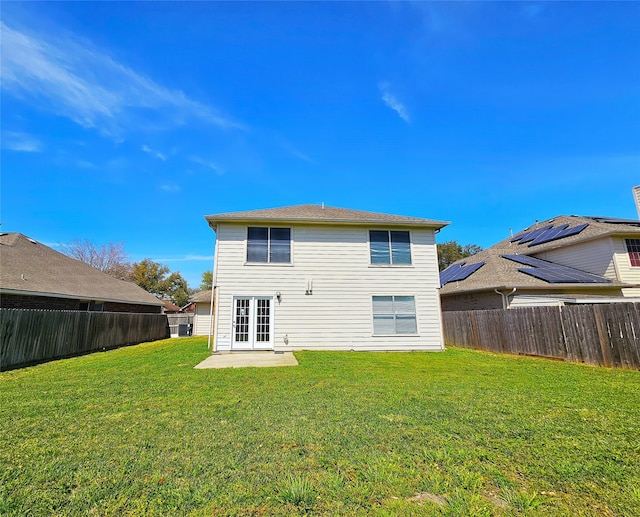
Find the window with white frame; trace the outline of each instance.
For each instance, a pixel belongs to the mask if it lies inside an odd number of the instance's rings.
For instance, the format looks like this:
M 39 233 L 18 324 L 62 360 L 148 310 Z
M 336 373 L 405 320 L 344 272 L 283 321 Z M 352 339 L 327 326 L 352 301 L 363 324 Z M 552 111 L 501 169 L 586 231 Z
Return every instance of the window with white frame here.
M 411 265 L 411 256 L 410 231 L 372 230 L 369 232 L 370 248 L 370 254 L 371 264 L 388 265 Z
M 417 326 L 415 304 L 414 296 L 372 296 L 373 314 L 373 325 L 374 335 L 413 334 L 417 334 Z
M 291 263 L 291 228 L 248 227 L 247 240 L 247 262 L 256 263 Z
M 626 245 L 631 266 L 640 267 L 640 239 L 625 239 Z

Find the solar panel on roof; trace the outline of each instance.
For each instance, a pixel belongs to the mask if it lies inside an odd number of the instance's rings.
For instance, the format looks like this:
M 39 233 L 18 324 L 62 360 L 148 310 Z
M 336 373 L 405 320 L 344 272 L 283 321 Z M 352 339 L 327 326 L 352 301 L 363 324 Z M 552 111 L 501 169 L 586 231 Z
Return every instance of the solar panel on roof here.
M 626 224 L 636 226 L 640 226 L 640 220 L 626 219 L 618 218 L 596 217 L 588 217 L 598 222 L 613 224 Z
M 565 224 L 557 227 L 553 227 L 540 233 L 529 245 L 529 247 L 543 242 L 547 242 L 556 238 L 561 233 L 568 228 L 569 224 Z
M 555 227 L 550 225 L 533 230 L 527 231 L 517 235 L 510 240 L 510 242 L 515 242 L 519 241 L 519 244 L 529 243 L 528 247 L 532 247 L 538 245 L 578 234 L 588 226 L 588 223 L 584 223 L 569 229 L 569 223 Z
M 570 267 L 529 256 L 523 255 L 503 255 L 501 257 L 524 265 L 531 266 L 531 268 L 519 268 L 518 271 L 540 279 L 550 283 L 611 283 L 610 279 L 589 273 Z
M 533 240 L 546 231 L 552 229 L 554 225 L 550 225 L 543 227 L 532 230 L 527 231 L 517 235 L 510 240 L 512 242 L 520 241 L 520 245 L 521 244 L 532 241 Z
M 486 263 L 483 261 L 465 266 L 466 262 L 451 265 L 440 273 L 440 279 L 441 287 L 450 282 L 455 281 L 463 280 L 467 278 Z

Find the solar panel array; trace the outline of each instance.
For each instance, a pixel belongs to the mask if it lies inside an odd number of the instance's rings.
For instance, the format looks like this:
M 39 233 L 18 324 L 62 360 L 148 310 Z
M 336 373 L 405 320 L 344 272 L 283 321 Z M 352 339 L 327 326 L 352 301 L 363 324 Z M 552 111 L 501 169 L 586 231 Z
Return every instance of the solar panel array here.
M 519 244 L 529 243 L 528 247 L 530 247 L 579 234 L 583 230 L 588 226 L 588 223 L 584 223 L 570 229 L 569 224 L 565 224 L 555 227 L 551 224 L 543 227 L 521 233 L 512 238 L 510 242 L 519 242 Z
M 588 217 L 598 222 L 612 224 L 622 224 L 636 226 L 640 226 L 640 220 L 626 219 L 619 218 L 597 217 Z
M 441 287 L 450 282 L 455 281 L 463 280 L 467 278 L 486 263 L 483 261 L 465 266 L 466 262 L 451 265 L 446 269 L 440 273 L 440 279 Z
M 519 268 L 518 271 L 529 275 L 550 283 L 611 283 L 611 280 L 600 276 L 585 272 L 569 267 L 533 257 L 524 255 L 502 255 L 503 258 L 525 265 L 532 267 L 530 268 Z

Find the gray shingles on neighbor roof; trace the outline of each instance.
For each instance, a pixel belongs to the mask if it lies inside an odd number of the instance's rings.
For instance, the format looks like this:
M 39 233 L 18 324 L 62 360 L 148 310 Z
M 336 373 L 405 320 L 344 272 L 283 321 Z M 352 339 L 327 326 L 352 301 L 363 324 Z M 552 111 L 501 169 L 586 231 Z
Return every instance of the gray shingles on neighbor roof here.
M 116 279 L 89 265 L 58 252 L 20 233 L 2 233 L 0 237 L 0 292 L 19 294 L 26 294 L 136 304 L 162 306 L 162 302 L 134 283 Z
M 203 290 L 205 291 L 200 291 L 194 294 L 190 297 L 189 301 L 195 303 L 210 303 L 211 301 L 212 294 L 212 290 Z
M 377 224 L 382 225 L 441 228 L 449 224 L 448 222 L 427 219 L 348 209 L 309 204 L 277 208 L 226 213 L 209 215 L 205 217 L 211 226 L 221 222 L 269 222 L 323 224 L 365 225 Z
M 640 221 L 625 221 L 605 222 L 611 218 L 598 218 L 575 216 L 559 216 L 536 224 L 521 231 L 514 237 L 509 237 L 477 254 L 463 259 L 467 267 L 483 261 L 485 265 L 461 281 L 447 283 L 440 290 L 441 295 L 456 294 L 474 291 L 491 290 L 495 288 L 512 287 L 549 289 L 551 283 L 520 271 L 522 265 L 502 257 L 502 255 L 535 255 L 549 250 L 581 243 L 613 235 L 640 238 Z M 542 243 L 530 247 L 528 241 L 522 243 L 517 237 L 526 233 L 547 227 L 556 228 L 566 225 L 569 229 L 584 225 L 588 224 L 577 233 Z M 554 283 L 554 287 L 570 286 L 575 288 L 612 287 L 632 287 L 631 285 L 606 279 L 606 281 L 583 284 L 569 282 L 562 284 Z M 458 261 L 451 266 L 455 266 L 463 261 Z

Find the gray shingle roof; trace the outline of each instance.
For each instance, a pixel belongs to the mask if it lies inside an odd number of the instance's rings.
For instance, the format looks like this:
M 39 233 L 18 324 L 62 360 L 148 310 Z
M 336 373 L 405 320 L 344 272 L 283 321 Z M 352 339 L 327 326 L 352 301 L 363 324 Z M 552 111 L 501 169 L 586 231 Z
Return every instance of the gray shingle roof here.
M 580 284 L 576 283 L 560 284 L 552 284 L 519 271 L 524 266 L 501 256 L 503 255 L 534 255 L 547 251 L 613 235 L 640 238 L 640 220 L 636 223 L 608 223 L 601 221 L 607 218 L 598 218 L 575 216 L 559 216 L 531 226 L 514 235 L 518 236 L 524 232 L 551 225 L 555 228 L 565 224 L 572 228 L 588 222 L 588 226 L 578 234 L 532 246 L 530 242 L 522 243 L 518 241 L 512 242 L 513 237 L 509 237 L 477 254 L 457 262 L 465 262 L 469 265 L 485 261 L 484 265 L 464 280 L 450 282 L 440 289 L 441 296 L 506 287 L 512 287 L 532 289 L 594 288 L 600 285 L 604 288 L 631 287 L 631 285 L 615 281 L 598 284 Z
M 450 223 L 446 222 L 428 219 L 395 215 L 325 206 L 321 205 L 306 204 L 286 207 L 209 215 L 205 217 L 211 226 L 221 222 L 236 222 L 301 223 L 360 225 L 370 225 L 374 224 L 388 226 L 400 226 L 442 228 Z
M 189 300 L 190 302 L 199 303 L 211 303 L 212 290 L 203 290 L 205 291 L 200 291 L 192 295 Z
M 20 233 L 0 233 L 0 291 L 21 294 L 36 294 L 77 299 L 84 299 L 161 306 L 163 302 L 134 283 L 116 279 L 91 266 L 60 253 Z

